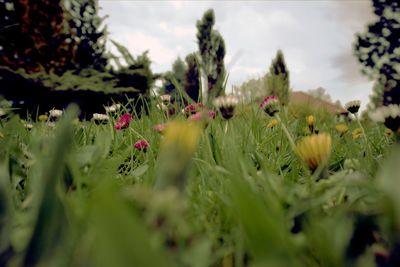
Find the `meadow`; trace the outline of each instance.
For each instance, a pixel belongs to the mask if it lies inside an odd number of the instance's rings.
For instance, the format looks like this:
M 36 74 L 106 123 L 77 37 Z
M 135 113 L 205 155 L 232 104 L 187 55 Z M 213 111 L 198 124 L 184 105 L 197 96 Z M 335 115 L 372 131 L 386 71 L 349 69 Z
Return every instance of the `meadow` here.
M 398 159 L 400 155 L 396 134 L 365 118 L 360 121 L 353 115 L 342 116 L 304 106 L 285 106 L 269 117 L 257 102 L 249 104 L 238 103 L 231 118 L 222 118 L 224 110 L 193 105 L 182 112 L 179 105 L 169 106 L 175 113 L 166 111 L 161 100 L 157 98 L 148 103 L 148 114 L 135 114 L 129 104 L 108 112 L 108 119 L 78 120 L 78 107 L 72 105 L 60 116 L 40 116 L 23 121 L 11 112 L 3 116 L 0 123 L 0 230 L 0 266 L 222 266 L 397 266 L 399 251 L 400 201 L 397 189 L 400 182 Z M 326 136 L 322 141 L 310 141 L 317 136 Z

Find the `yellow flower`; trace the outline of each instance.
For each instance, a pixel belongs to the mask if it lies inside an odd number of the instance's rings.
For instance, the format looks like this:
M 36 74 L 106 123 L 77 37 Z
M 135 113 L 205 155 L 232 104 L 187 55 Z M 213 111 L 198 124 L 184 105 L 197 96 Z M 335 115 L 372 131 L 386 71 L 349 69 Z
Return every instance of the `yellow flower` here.
M 393 131 L 391 129 L 387 128 L 385 130 L 385 135 L 388 137 L 392 137 L 393 135 Z
M 352 131 L 352 135 L 353 139 L 357 139 L 362 137 L 363 136 L 363 132 L 361 128 L 356 128 L 356 129 Z
M 40 120 L 38 121 L 47 121 L 48 119 L 48 115 L 44 114 L 40 115 L 39 115 L 38 119 Z
M 200 134 L 200 129 L 197 123 L 191 122 L 187 123 L 183 122 L 173 122 L 168 124 L 168 128 L 166 128 L 165 137 L 161 145 L 161 149 L 163 150 L 167 149 L 171 149 L 179 151 L 179 152 L 191 155 L 196 149 Z
M 166 127 L 164 137 L 160 147 L 160 151 L 157 163 L 157 174 L 156 189 L 164 189 L 170 186 L 175 186 L 181 189 L 183 189 L 186 177 L 185 173 L 197 148 L 200 136 L 200 127 L 198 123 L 190 122 L 180 122 L 177 121 L 169 123 L 167 129 Z
M 320 133 L 322 134 L 308 136 L 303 138 L 297 145 L 297 153 L 300 157 L 307 165 L 313 173 L 319 166 L 322 166 L 327 163 L 331 152 L 332 141 L 330 135 L 325 133 Z
M 314 126 L 315 124 L 315 117 L 312 115 L 308 115 L 306 119 L 308 127 L 310 127 L 310 128 Z
M 273 119 L 267 124 L 267 128 L 270 128 L 271 129 L 277 125 L 278 125 L 278 120 L 277 119 Z
M 336 130 L 339 134 L 343 134 L 347 132 L 348 131 L 348 127 L 347 125 L 342 123 L 343 124 L 338 124 L 335 126 Z

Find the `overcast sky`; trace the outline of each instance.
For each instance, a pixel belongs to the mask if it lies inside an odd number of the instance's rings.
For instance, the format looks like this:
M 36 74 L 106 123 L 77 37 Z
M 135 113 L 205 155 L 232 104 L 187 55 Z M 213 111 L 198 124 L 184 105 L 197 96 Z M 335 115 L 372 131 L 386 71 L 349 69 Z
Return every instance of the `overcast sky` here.
M 251 78 L 259 77 L 265 74 L 278 49 L 282 49 L 290 72 L 291 86 L 293 90 L 306 90 L 324 86 L 334 101 L 338 99 L 343 103 L 355 99 L 360 99 L 365 107 L 373 84 L 365 77 L 360 74 L 360 66 L 352 53 L 352 45 L 355 33 L 364 30 L 366 24 L 373 19 L 372 11 L 369 0 L 310 0 L 262 1 L 136 1 L 100 0 L 101 15 L 108 15 L 106 22 L 111 38 L 125 45 L 134 56 L 149 49 L 153 72 L 161 72 L 171 69 L 171 65 L 178 55 L 183 59 L 187 54 L 197 50 L 196 35 L 196 22 L 208 8 L 213 8 L 216 16 L 216 29 L 220 31 L 226 43 L 227 54 L 225 63 L 230 74 L 228 86 L 230 91 L 232 84 L 238 85 Z

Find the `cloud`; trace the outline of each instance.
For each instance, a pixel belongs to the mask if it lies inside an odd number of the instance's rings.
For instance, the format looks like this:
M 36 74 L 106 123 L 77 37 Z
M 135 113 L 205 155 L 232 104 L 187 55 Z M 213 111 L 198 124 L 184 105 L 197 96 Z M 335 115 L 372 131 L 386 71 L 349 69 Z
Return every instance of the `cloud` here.
M 338 79 L 348 82 L 350 85 L 354 85 L 358 83 L 364 83 L 369 80 L 361 74 L 361 65 L 353 54 L 353 46 L 351 45 L 355 40 L 355 33 L 363 31 L 368 23 L 374 20 L 375 16 L 373 13 L 372 7 L 370 1 L 336 1 L 333 6 L 334 10 L 331 15 L 335 22 L 339 24 L 342 30 L 340 33 L 343 37 L 343 39 L 352 41 L 346 44 L 342 44 L 338 53 L 331 60 L 331 66 L 340 70 L 338 77 Z
M 164 33 L 171 34 L 177 37 L 182 37 L 195 36 L 196 31 L 195 27 L 191 26 L 179 26 L 181 25 L 176 26 L 172 26 L 165 22 L 160 22 L 159 25 L 159 27 Z
M 151 60 L 157 64 L 167 64 L 172 62 L 176 56 L 176 52 L 162 45 L 161 39 L 150 35 L 145 34 L 142 32 L 134 32 L 126 35 L 124 39 L 126 39 L 126 45 L 129 50 L 134 54 L 138 54 L 143 52 L 149 49 L 149 55 Z

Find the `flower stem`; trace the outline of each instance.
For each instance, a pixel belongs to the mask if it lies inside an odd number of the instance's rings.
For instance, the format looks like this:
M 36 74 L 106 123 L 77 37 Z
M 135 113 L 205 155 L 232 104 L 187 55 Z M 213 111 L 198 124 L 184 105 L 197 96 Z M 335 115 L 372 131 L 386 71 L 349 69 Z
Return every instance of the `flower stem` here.
M 296 151 L 296 146 L 294 142 L 293 138 L 288 130 L 286 126 L 282 121 L 279 115 L 280 114 L 275 114 L 275 116 L 280 124 L 281 124 L 282 128 L 288 139 L 291 147 L 294 152 Z

